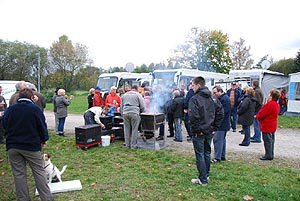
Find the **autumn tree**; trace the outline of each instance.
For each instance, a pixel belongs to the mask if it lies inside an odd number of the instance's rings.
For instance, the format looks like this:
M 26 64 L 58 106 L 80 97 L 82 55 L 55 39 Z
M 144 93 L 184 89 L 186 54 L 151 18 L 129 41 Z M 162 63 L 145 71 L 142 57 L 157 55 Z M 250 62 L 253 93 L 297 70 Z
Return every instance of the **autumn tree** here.
M 251 48 L 250 46 L 247 47 L 244 39 L 240 38 L 239 41 L 234 41 L 232 46 L 231 44 L 231 56 L 233 65 L 233 69 L 237 70 L 246 69 L 250 69 L 253 64 L 254 60 L 250 58 L 251 56 L 250 52 Z
M 82 67 L 83 69 L 88 61 L 88 50 L 86 46 L 78 43 L 74 44 L 68 38 L 65 34 L 59 38 L 59 40 L 54 42 L 50 48 L 49 60 L 51 65 L 55 70 L 54 76 L 51 78 L 55 80 L 56 84 L 64 88 L 68 91 L 73 90 L 75 74 L 79 72 Z
M 175 49 L 173 54 L 169 61 L 170 62 L 179 64 L 179 66 L 189 67 L 193 69 L 197 69 L 207 71 L 219 72 L 224 73 L 228 73 L 232 66 L 232 62 L 230 56 L 230 47 L 228 41 L 228 36 L 220 31 L 209 31 L 202 29 L 198 27 L 193 27 L 190 31 L 187 39 L 184 44 L 180 45 Z

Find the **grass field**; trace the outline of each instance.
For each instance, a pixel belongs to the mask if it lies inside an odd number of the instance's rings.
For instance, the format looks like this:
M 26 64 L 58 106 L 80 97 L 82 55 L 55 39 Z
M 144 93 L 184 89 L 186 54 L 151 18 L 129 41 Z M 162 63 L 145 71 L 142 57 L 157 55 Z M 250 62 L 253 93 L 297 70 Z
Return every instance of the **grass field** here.
M 137 150 L 124 149 L 123 145 L 123 141 L 116 141 L 107 147 L 93 147 L 85 151 L 78 149 L 74 146 L 74 138 L 70 137 L 62 138 L 58 136 L 51 134 L 51 138 L 43 152 L 52 154 L 52 161 L 60 170 L 64 164 L 69 166 L 62 176 L 63 181 L 80 179 L 83 187 L 82 191 L 77 191 L 55 194 L 55 200 L 63 201 L 68 200 L 162 200 L 241 200 L 251 198 L 255 200 L 300 200 L 300 171 L 282 167 L 274 161 L 270 162 L 263 166 L 256 164 L 250 164 L 245 161 L 226 161 L 219 164 L 212 164 L 209 185 L 205 187 L 193 184 L 189 181 L 197 176 L 194 155 L 188 156 L 177 154 L 175 150 L 169 149 L 163 149 L 158 151 L 141 149 Z M 14 183 L 9 163 L 4 162 L 0 164 L 1 174 L 0 188 L 1 200 L 15 200 Z M 33 179 L 28 169 L 29 179 L 29 187 L 33 200 L 40 200 L 33 195 L 35 189 Z M 0 157 L 5 159 L 5 150 L 4 145 L 0 145 Z

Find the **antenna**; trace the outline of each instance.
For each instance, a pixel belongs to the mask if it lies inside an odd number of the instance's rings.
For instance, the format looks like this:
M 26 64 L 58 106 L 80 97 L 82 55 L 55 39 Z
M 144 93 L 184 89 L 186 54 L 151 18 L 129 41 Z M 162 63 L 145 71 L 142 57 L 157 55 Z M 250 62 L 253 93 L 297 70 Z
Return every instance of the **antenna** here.
M 265 59 L 265 60 L 262 61 L 261 64 L 262 69 L 268 69 L 270 67 L 271 63 L 270 61 Z

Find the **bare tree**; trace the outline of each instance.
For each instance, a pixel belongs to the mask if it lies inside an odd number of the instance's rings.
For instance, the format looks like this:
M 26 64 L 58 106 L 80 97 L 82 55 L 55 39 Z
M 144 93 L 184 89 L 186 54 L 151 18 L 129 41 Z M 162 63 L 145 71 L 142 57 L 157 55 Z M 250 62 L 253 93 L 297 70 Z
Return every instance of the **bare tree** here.
M 231 54 L 233 65 L 233 69 L 239 70 L 244 69 L 250 69 L 253 64 L 254 60 L 250 58 L 251 56 L 250 52 L 251 48 L 249 45 L 248 48 L 245 44 L 245 40 L 241 38 L 240 39 L 239 41 L 235 41 L 231 47 Z

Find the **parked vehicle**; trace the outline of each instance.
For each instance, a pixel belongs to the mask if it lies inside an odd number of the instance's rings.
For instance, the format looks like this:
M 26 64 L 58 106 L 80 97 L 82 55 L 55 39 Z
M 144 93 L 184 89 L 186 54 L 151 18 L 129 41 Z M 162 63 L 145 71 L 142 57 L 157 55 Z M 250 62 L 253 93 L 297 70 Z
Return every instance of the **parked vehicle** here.
M 219 73 L 204 71 L 202 71 L 194 69 L 186 69 L 180 68 L 182 69 L 154 70 L 152 74 L 153 78 L 152 84 L 153 88 L 154 88 L 159 85 L 166 86 L 171 86 L 175 84 L 178 88 L 182 87 L 183 85 L 188 91 L 188 87 L 190 82 L 194 77 L 201 76 L 205 79 L 206 83 L 206 85 L 210 90 L 214 86 L 216 82 L 219 82 L 224 81 L 228 78 L 228 74 Z
M 109 92 L 109 91 L 112 86 L 116 86 L 118 90 L 119 89 L 121 88 L 125 89 L 125 85 L 129 84 L 130 85 L 136 85 L 140 86 L 144 81 L 146 81 L 150 82 L 152 78 L 150 74 L 148 73 L 136 73 L 120 72 L 117 72 L 113 73 L 104 73 L 100 75 L 98 80 L 97 85 L 98 86 L 101 88 L 101 92 L 104 93 Z

